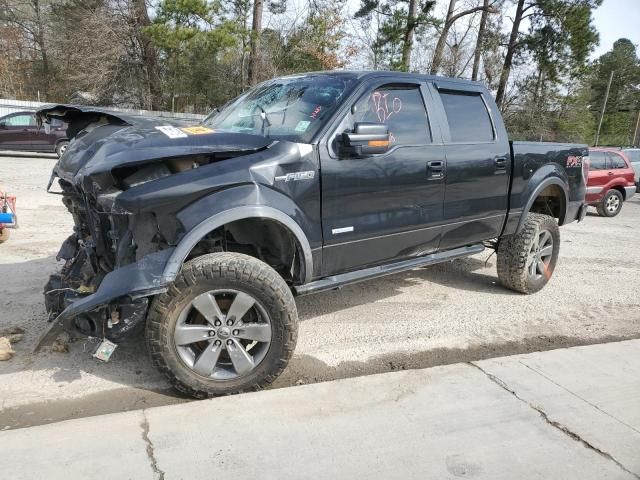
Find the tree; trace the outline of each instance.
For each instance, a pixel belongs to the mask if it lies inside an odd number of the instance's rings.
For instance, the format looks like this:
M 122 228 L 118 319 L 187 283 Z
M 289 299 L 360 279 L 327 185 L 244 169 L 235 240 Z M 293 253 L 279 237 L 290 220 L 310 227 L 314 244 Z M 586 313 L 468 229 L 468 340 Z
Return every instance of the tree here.
M 611 72 L 613 75 L 602 128 L 601 144 L 614 144 L 619 145 L 632 143 L 635 126 L 634 118 L 640 107 L 640 61 L 636 52 L 636 48 L 630 40 L 623 38 L 614 43 L 612 50 L 599 57 L 594 64 L 591 77 L 591 104 L 596 112 L 600 112 L 604 102 L 605 93 Z
M 218 105 L 223 103 L 232 95 L 240 93 L 239 85 L 234 80 L 238 77 L 237 62 L 230 62 L 229 68 L 235 65 L 236 71 L 221 67 L 222 57 L 226 50 L 235 47 L 237 40 L 237 24 L 225 17 L 221 3 L 211 3 L 205 0 L 162 0 L 155 20 L 145 31 L 162 53 L 165 66 L 165 81 L 169 95 L 164 104 L 174 110 L 182 98 L 186 102 Z
M 144 93 L 139 89 L 141 77 L 132 81 L 132 77 L 142 70 L 139 64 L 134 68 L 122 60 L 132 58 L 127 49 L 131 24 L 122 20 L 115 9 L 104 0 L 71 0 L 54 5 L 51 11 L 49 28 L 59 34 L 52 38 L 51 50 L 57 61 L 57 77 L 65 81 L 56 86 L 56 93 L 74 103 L 92 103 L 139 107 L 138 100 L 144 97 Z
M 597 42 L 597 34 L 591 23 L 591 13 L 603 0 L 517 0 L 515 12 L 496 95 L 496 102 L 501 108 L 515 57 L 533 51 L 536 59 L 545 72 L 555 77 L 560 72 L 584 64 L 590 51 Z M 530 27 L 528 32 L 520 32 L 522 21 L 528 19 Z
M 476 81 L 478 78 L 481 56 L 482 56 L 484 38 L 486 34 L 485 32 L 487 23 L 487 18 L 489 15 L 489 4 L 490 0 L 483 0 L 483 7 L 479 26 L 474 54 L 474 59 L 472 71 L 472 80 Z
M 151 25 L 145 0 L 131 0 L 132 6 L 132 13 L 133 39 L 138 49 L 144 76 L 144 99 L 142 103 L 148 109 L 153 109 L 157 107 L 161 99 L 161 88 L 158 68 L 158 52 L 149 36 L 145 33 L 144 29 Z
M 35 80 L 34 89 L 38 92 L 42 92 L 45 98 L 48 97 L 51 81 L 51 68 L 49 54 L 47 31 L 46 27 L 51 6 L 57 2 L 51 0 L 0 0 L 0 24 L 12 28 L 14 32 L 21 36 L 23 47 L 33 52 L 39 58 L 39 62 L 32 62 L 33 76 L 31 77 Z
M 409 0 L 408 4 L 407 25 L 404 32 L 402 52 L 401 67 L 403 71 L 409 71 L 411 60 L 411 53 L 413 46 L 414 36 L 416 25 L 417 0 Z
M 410 71 L 410 66 L 414 36 L 419 28 L 437 22 L 430 13 L 435 5 L 435 0 L 389 0 L 385 2 L 378 0 L 362 0 L 361 7 L 355 14 L 355 18 L 366 18 L 370 20 L 373 15 L 380 15 L 383 19 L 378 30 L 378 36 L 372 47 L 378 57 L 385 57 L 382 63 L 391 70 Z
M 251 52 L 249 64 L 249 82 L 251 86 L 257 83 L 258 68 L 258 61 L 260 38 L 262 27 L 263 4 L 263 0 L 254 0 L 251 39 Z
M 447 14 L 434 51 L 430 70 L 430 74 L 434 75 L 438 73 L 442 62 L 443 53 L 447 38 L 450 30 L 456 21 L 463 17 L 486 9 L 491 9 L 491 4 L 486 7 L 483 5 L 477 6 L 455 13 L 455 9 L 457 0 L 449 0 L 449 4 Z

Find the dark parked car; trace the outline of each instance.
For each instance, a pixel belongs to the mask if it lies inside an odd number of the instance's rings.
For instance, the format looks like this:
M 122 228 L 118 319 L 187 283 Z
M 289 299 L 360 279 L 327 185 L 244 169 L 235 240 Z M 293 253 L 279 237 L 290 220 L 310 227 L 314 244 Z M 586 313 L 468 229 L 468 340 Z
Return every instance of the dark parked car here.
M 13 113 L 0 117 L 0 150 L 13 150 L 47 152 L 56 152 L 60 157 L 69 145 L 66 132 L 67 124 L 59 119 L 53 119 L 48 126 L 38 127 L 35 116 L 35 112 L 23 111 Z
M 626 149 L 623 149 L 623 151 L 627 156 L 631 164 L 632 169 L 634 170 L 636 187 L 637 187 L 637 191 L 640 191 L 640 148 L 630 148 Z
M 498 278 L 505 287 L 527 294 L 539 291 L 551 278 L 559 256 L 560 226 L 585 217 L 586 145 L 509 142 L 500 113 L 486 87 L 476 82 L 396 72 L 326 72 L 279 78 L 257 85 L 201 124 L 188 127 L 81 107 L 55 106 L 38 112 L 43 120 L 68 119 L 75 138 L 55 167 L 48 187 L 55 183 L 77 226 L 57 255 L 67 263 L 45 286 L 45 300 L 52 324 L 44 340 L 54 337 L 58 325 L 115 342 L 144 327 L 152 360 L 179 390 L 198 397 L 257 389 L 275 380 L 292 356 L 296 341 L 298 316 L 294 296 L 340 288 L 346 284 L 496 249 Z M 113 351 L 113 345 L 104 342 L 99 354 Z
M 623 202 L 632 198 L 636 191 L 636 186 L 634 182 L 634 172 L 625 153 L 618 149 L 612 148 L 591 148 L 589 152 L 590 164 L 588 179 L 586 200 L 588 204 L 596 207 L 599 215 L 609 217 L 615 216 L 621 211 Z

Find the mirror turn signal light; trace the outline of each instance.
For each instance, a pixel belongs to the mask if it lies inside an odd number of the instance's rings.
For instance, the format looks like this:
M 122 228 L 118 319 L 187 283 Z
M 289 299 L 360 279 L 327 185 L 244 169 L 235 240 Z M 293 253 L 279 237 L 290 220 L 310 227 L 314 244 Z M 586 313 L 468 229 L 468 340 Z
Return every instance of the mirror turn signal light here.
M 388 147 L 390 143 L 389 140 L 371 140 L 369 141 L 368 142 L 368 146 L 371 147 Z

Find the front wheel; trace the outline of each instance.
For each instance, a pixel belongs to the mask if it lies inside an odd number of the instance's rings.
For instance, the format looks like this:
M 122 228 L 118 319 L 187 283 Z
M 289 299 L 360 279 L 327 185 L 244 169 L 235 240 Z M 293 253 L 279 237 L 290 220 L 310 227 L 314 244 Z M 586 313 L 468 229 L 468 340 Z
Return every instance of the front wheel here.
M 279 274 L 268 265 L 250 256 L 234 253 L 213 253 L 196 258 L 186 263 L 168 291 L 154 299 L 147 320 L 147 343 L 154 364 L 164 373 L 178 390 L 197 398 L 202 398 L 259 389 L 274 381 L 284 369 L 293 353 L 297 337 L 297 310 L 291 291 Z
M 58 157 L 61 157 L 67 149 L 69 145 L 70 144 L 66 141 L 62 141 L 57 144 L 56 149 L 56 153 Z
M 623 198 L 621 193 L 617 190 L 612 189 L 607 192 L 600 203 L 597 206 L 597 211 L 600 216 L 610 217 L 614 217 L 621 211 L 623 202 Z
M 559 253 L 560 241 L 559 227 L 554 218 L 549 216 L 535 213 L 529 213 L 523 227 L 517 234 L 501 239 L 497 252 L 497 268 L 499 281 L 503 286 L 516 291 L 527 294 L 535 293 L 544 287 L 551 277 L 556 265 Z

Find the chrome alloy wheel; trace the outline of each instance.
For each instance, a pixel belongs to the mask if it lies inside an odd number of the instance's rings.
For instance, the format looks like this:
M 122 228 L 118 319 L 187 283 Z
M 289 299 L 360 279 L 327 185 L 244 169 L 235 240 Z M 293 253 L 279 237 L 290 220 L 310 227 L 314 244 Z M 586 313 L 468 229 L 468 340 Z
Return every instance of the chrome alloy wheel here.
M 233 289 L 208 291 L 195 297 L 182 311 L 176 323 L 174 331 L 174 342 L 176 350 L 183 362 L 197 374 L 216 380 L 232 380 L 248 374 L 258 366 L 265 357 L 269 349 L 272 333 L 271 322 L 265 308 L 249 294 Z
M 620 205 L 620 198 L 616 194 L 609 196 L 609 198 L 607 199 L 605 207 L 609 213 L 615 213 L 618 209 Z
M 550 232 L 543 230 L 536 233 L 529 252 L 526 265 L 529 275 L 532 280 L 538 280 L 543 276 L 547 276 L 549 271 L 549 264 L 550 264 L 553 252 L 553 238 Z

